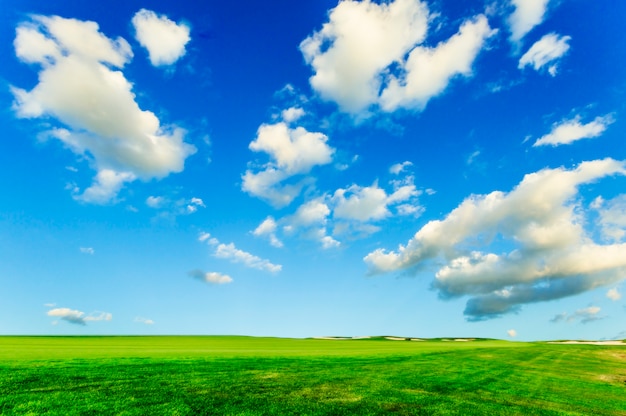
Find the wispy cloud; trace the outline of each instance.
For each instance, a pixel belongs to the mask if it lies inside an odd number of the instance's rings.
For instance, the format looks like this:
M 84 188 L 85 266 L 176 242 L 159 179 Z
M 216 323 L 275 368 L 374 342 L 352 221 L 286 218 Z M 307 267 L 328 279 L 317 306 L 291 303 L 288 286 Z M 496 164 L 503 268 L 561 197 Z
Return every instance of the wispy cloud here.
M 598 116 L 592 121 L 586 124 L 581 124 L 581 116 L 578 115 L 572 119 L 562 121 L 553 125 L 550 133 L 539 138 L 533 145 L 534 147 L 547 145 L 556 146 L 564 144 L 570 144 L 581 139 L 594 138 L 600 136 L 614 121 L 613 115 L 609 114 L 604 116 Z
M 508 19 L 509 28 L 511 33 L 510 40 L 513 44 L 518 45 L 525 36 L 528 33 L 536 26 L 543 22 L 547 11 L 547 7 L 550 0 L 511 0 L 511 4 L 514 6 L 514 10 L 511 14 Z
M 112 321 L 112 314 L 105 312 L 94 312 L 88 315 L 81 311 L 68 308 L 55 308 L 48 311 L 46 315 L 64 320 L 69 323 L 83 326 L 87 325 L 87 322 L 100 321 Z
M 95 252 L 94 248 L 90 247 L 80 247 L 79 249 L 81 253 L 86 254 L 93 255 Z
M 233 243 L 225 244 L 221 243 L 215 238 L 211 237 L 209 233 L 201 233 L 198 239 L 201 242 L 206 242 L 213 250 L 213 256 L 219 258 L 228 260 L 234 263 L 240 263 L 247 267 L 274 273 L 280 272 L 282 269 L 282 265 L 273 264 L 269 260 L 263 259 L 257 256 L 237 248 Z
M 155 322 L 151 319 L 146 318 L 142 317 L 135 317 L 133 321 L 133 322 L 148 325 L 153 325 L 154 323 Z
M 548 69 L 550 75 L 555 76 L 558 69 L 556 61 L 557 61 L 566 54 L 570 47 L 568 42 L 571 40 L 571 36 L 560 36 L 554 33 L 551 33 L 544 36 L 538 41 L 532 45 L 528 51 L 520 58 L 518 68 L 522 69 L 527 66 L 531 66 L 537 71 L 549 64 L 551 64 Z
M 550 321 L 554 323 L 563 322 L 573 322 L 578 321 L 583 324 L 584 324 L 599 320 L 605 318 L 598 315 L 602 308 L 595 306 L 591 306 L 586 308 L 580 309 L 571 314 L 565 313 L 561 313 L 554 316 Z

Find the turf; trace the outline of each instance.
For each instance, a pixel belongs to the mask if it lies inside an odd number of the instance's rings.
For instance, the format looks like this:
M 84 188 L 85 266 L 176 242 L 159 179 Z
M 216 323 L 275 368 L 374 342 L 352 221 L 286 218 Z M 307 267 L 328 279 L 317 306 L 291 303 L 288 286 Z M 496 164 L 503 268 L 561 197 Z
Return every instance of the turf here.
M 480 340 L 470 342 L 361 340 L 343 341 L 237 337 L 0 337 L 0 415 L 94 415 L 98 414 L 143 415 L 428 415 L 626 415 L 626 346 L 561 345 Z

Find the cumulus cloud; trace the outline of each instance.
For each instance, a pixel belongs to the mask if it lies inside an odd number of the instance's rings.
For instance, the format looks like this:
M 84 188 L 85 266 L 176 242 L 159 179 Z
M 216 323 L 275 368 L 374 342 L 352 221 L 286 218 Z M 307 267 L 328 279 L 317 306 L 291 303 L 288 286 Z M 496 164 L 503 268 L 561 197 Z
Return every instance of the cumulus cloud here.
M 550 133 L 539 138 L 533 145 L 534 147 L 547 145 L 556 146 L 563 144 L 569 144 L 582 139 L 599 137 L 614 121 L 613 116 L 610 114 L 603 116 L 598 116 L 592 121 L 586 124 L 581 124 L 581 116 L 578 115 L 572 119 L 562 121 L 553 125 Z
M 151 319 L 146 318 L 142 317 L 135 317 L 133 321 L 133 322 L 148 325 L 153 325 L 154 323 L 155 322 Z
M 247 267 L 274 273 L 280 272 L 282 269 L 282 265 L 277 265 L 272 263 L 268 260 L 259 257 L 239 249 L 233 243 L 225 244 L 219 242 L 219 240 L 213 237 L 208 233 L 201 233 L 198 239 L 201 242 L 205 242 L 213 248 L 213 256 L 219 258 L 228 260 L 234 263 L 239 263 L 244 265 Z
M 293 233 L 297 230 L 305 230 L 304 235 L 308 238 L 319 242 L 324 249 L 336 248 L 341 244 L 328 234 L 326 226 L 331 210 L 326 201 L 326 196 L 310 200 L 304 203 L 298 208 L 294 214 L 282 220 L 285 224 L 282 229 L 289 233 Z
M 588 213 L 577 198 L 579 187 L 608 176 L 626 174 L 625 163 L 609 159 L 581 163 L 574 169 L 545 169 L 528 175 L 510 192 L 495 191 L 486 195 L 471 195 L 442 220 L 433 220 L 424 225 L 406 245 L 400 245 L 396 251 L 378 249 L 368 254 L 364 259 L 373 274 L 412 269 L 426 265 L 444 262 L 435 275 L 433 285 L 443 299 L 470 295 L 464 314 L 471 320 L 487 319 L 518 311 L 524 304 L 553 300 L 581 293 L 622 280 L 626 274 L 626 244 L 598 245 L 584 229 L 585 218 Z M 497 245 L 499 251 L 508 246 L 508 252 L 487 252 L 478 250 L 495 250 Z
M 434 48 L 420 47 L 427 34 L 430 15 L 426 2 L 412 0 L 397 0 L 386 3 L 374 3 L 369 0 L 359 1 L 345 0 L 329 12 L 329 20 L 321 29 L 305 39 L 299 46 L 306 61 L 316 73 L 309 79 L 312 87 L 323 99 L 336 102 L 342 110 L 354 114 L 366 111 L 371 105 L 378 104 L 386 111 L 393 111 L 399 108 L 422 109 L 431 97 L 440 94 L 455 75 L 470 75 L 472 63 L 486 38 L 492 33 L 484 16 L 479 16 L 464 23 L 456 35 Z
M 517 331 L 515 329 L 511 329 L 507 331 L 507 335 L 512 338 L 517 336 Z
M 508 22 L 511 34 L 510 37 L 510 41 L 515 44 L 519 43 L 533 28 L 543 22 L 546 13 L 549 0 L 511 0 L 512 4 L 515 8 L 513 12 L 508 18 Z
M 605 318 L 598 315 L 602 308 L 595 306 L 591 306 L 586 308 L 580 309 L 575 312 L 571 314 L 565 313 L 557 314 L 549 321 L 554 323 L 563 322 L 573 322 L 578 321 L 584 324 L 599 320 Z
M 133 87 L 120 70 L 133 56 L 130 46 L 123 38 L 111 39 L 100 32 L 97 23 L 53 16 L 33 16 L 31 21 L 21 23 L 17 29 L 14 44 L 16 55 L 23 62 L 40 66 L 38 83 L 30 92 L 11 85 L 17 117 L 25 118 L 53 118 L 64 126 L 50 129 L 46 135 L 62 142 L 71 151 L 89 160 L 97 171 L 92 185 L 81 193 L 75 192 L 75 199 L 89 203 L 104 203 L 112 201 L 125 183 L 140 179 L 160 178 L 183 170 L 185 159 L 197 150 L 183 141 L 184 131 L 174 125 L 163 125 L 154 113 L 141 109 L 135 100 Z
M 544 36 L 530 47 L 528 51 L 520 58 L 518 68 L 522 69 L 527 66 L 532 66 L 537 72 L 547 64 L 554 63 L 547 69 L 551 76 L 555 76 L 557 72 L 557 64 L 553 62 L 557 61 L 566 54 L 570 47 L 568 43 L 572 38 L 569 36 L 560 36 L 554 33 L 551 33 Z
M 613 301 L 616 301 L 620 300 L 622 296 L 620 292 L 619 292 L 617 288 L 612 288 L 607 291 L 606 296 L 609 299 Z
M 150 61 L 153 66 L 165 66 L 172 65 L 186 53 L 185 46 L 190 40 L 190 30 L 189 26 L 183 23 L 176 24 L 165 15 L 158 15 L 154 12 L 146 9 L 142 9 L 132 17 L 132 23 L 135 30 L 135 36 L 138 42 L 148 51 Z
M 314 166 L 327 164 L 331 162 L 334 149 L 327 145 L 328 136 L 318 132 L 310 132 L 302 127 L 291 128 L 284 122 L 270 125 L 264 124 L 259 127 L 256 139 L 250 143 L 249 148 L 253 151 L 269 154 L 270 160 L 258 173 L 248 169 L 243 176 L 242 189 L 247 193 L 265 200 L 276 207 L 281 207 L 289 204 L 300 192 L 303 183 L 291 184 L 283 184 L 284 181 L 293 176 L 307 174 Z
M 253 231 L 253 235 L 260 237 L 264 236 L 268 238 L 272 246 L 279 248 L 283 247 L 283 243 L 277 238 L 276 234 L 277 224 L 274 218 L 269 216 Z
M 190 272 L 189 271 L 189 275 L 194 278 L 202 281 L 208 283 L 218 285 L 231 283 L 234 280 L 228 275 L 216 272 L 204 272 L 200 270 L 195 270 Z
M 77 310 L 73 310 L 69 308 L 55 308 L 48 311 L 46 315 L 60 319 L 73 324 L 85 326 L 87 322 L 94 321 L 108 321 L 112 320 L 112 314 L 105 312 L 95 312 L 88 315 L 81 311 Z
M 407 168 L 407 167 L 412 166 L 412 162 L 408 161 L 403 162 L 395 164 L 390 167 L 389 172 L 395 175 L 399 174 Z

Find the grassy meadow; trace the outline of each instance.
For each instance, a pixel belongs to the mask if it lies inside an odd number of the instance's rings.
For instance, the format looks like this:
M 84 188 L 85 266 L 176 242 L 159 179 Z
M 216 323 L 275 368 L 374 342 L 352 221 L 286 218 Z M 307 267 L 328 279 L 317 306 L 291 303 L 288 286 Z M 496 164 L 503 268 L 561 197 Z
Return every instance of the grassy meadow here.
M 345 340 L 290 339 L 213 336 L 184 337 L 0 337 L 0 415 L 373 415 L 432 415 L 626 415 L 626 346 L 564 345 L 483 340 L 460 342 L 442 340 L 412 341 L 393 341 L 382 338 Z

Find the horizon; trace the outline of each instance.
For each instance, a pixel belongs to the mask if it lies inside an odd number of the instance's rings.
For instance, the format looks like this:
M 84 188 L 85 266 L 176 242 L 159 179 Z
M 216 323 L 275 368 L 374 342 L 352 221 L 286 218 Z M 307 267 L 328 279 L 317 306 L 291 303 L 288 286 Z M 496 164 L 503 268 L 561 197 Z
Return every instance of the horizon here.
M 13 336 L 253 336 L 301 339 L 316 334 L 404 333 L 427 339 L 455 333 L 512 341 L 626 339 L 624 284 L 626 275 L 626 36 L 621 29 L 626 3 L 538 0 L 452 1 L 388 0 L 238 2 L 231 4 L 167 3 L 50 4 L 39 0 L 12 1 L 0 10 L 0 84 L 0 122 L 5 136 L 0 142 L 0 282 L 4 296 L 0 306 L 0 335 Z

